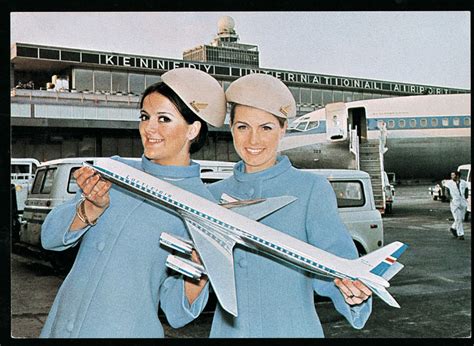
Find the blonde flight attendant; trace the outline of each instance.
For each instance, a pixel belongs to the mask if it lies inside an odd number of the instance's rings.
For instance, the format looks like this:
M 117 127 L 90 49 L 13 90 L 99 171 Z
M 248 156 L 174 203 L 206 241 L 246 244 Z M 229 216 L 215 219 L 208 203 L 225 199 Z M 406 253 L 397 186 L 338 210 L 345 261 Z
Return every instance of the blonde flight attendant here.
M 233 176 L 210 186 L 210 190 L 217 200 L 224 193 L 240 199 L 264 198 L 288 195 L 298 197 L 296 201 L 264 218 L 260 222 L 336 255 L 347 258 L 357 258 L 357 250 L 347 230 L 339 217 L 335 195 L 329 183 L 324 177 L 295 169 L 286 156 L 277 156 L 280 139 L 284 136 L 288 119 L 295 116 L 296 108 L 295 101 L 290 91 L 280 80 L 268 75 L 250 74 L 233 81 L 226 92 L 226 97 L 231 106 L 230 122 L 235 150 L 242 160 L 234 166 Z M 238 312 L 238 317 L 233 317 L 218 305 L 213 320 L 210 337 L 323 337 L 324 333 L 314 303 L 314 293 L 331 298 L 336 310 L 345 317 L 354 328 L 363 328 L 371 312 L 371 291 L 359 281 L 335 280 L 311 275 L 264 254 L 244 248 L 236 247 L 234 251 L 234 259 Z
M 169 276 L 165 263 L 168 251 L 160 247 L 160 235 L 163 230 L 178 236 L 189 237 L 181 219 L 167 209 L 159 207 L 117 186 L 104 181 L 89 168 L 83 167 L 74 173 L 80 190 L 76 197 L 51 211 L 43 224 L 41 238 L 43 247 L 50 250 L 60 251 L 73 246 L 80 246 L 76 259 L 70 272 L 60 287 L 41 334 L 43 338 L 162 338 L 164 333 L 158 314 L 158 306 L 163 310 L 170 325 L 176 328 L 183 326 L 197 317 L 204 307 L 208 298 L 208 287 L 206 278 L 197 283 L 190 282 L 179 276 Z M 144 151 L 140 162 L 114 157 L 118 160 L 211 200 L 212 196 L 200 180 L 200 166 L 190 159 L 190 154 L 200 149 L 206 140 L 208 123 L 218 127 L 223 125 L 226 109 L 224 91 L 217 81 L 208 74 L 194 69 L 183 68 L 171 70 L 161 76 L 162 81 L 146 88 L 140 102 L 139 129 Z

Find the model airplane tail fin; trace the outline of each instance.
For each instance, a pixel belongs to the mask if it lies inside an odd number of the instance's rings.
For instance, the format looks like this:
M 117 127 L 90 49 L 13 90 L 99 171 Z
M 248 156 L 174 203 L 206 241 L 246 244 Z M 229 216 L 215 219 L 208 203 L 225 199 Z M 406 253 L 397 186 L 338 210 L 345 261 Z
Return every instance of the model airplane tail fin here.
M 373 274 L 381 277 L 388 281 L 400 271 L 404 266 L 397 261 L 401 254 L 405 251 L 408 246 L 405 244 L 397 241 L 390 244 L 378 250 L 372 252 L 356 260 L 369 267 L 369 271 Z

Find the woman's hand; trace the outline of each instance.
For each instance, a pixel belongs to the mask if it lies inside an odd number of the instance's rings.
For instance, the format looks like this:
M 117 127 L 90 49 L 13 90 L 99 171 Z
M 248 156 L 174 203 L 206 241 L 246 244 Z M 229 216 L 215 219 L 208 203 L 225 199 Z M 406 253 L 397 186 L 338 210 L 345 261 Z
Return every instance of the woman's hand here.
M 109 191 L 111 187 L 112 183 L 108 181 L 102 180 L 98 174 L 95 174 L 95 171 L 89 167 L 83 167 L 76 170 L 73 175 L 76 179 L 77 184 L 81 189 L 87 201 L 91 202 L 94 206 L 100 209 L 104 209 L 108 207 L 110 203 Z
M 362 303 L 368 299 L 372 295 L 372 291 L 360 281 L 354 281 L 347 279 L 342 279 L 336 278 L 334 281 L 335 284 L 339 289 L 343 295 L 346 302 L 350 305 L 357 305 Z
M 93 221 L 98 219 L 109 205 L 110 203 L 110 196 L 109 191 L 113 183 L 101 179 L 99 175 L 95 173 L 95 171 L 89 167 L 81 167 L 75 171 L 73 175 L 76 179 L 76 183 L 83 192 L 83 196 L 85 197 L 84 204 L 85 212 L 88 220 Z M 77 230 L 83 228 L 85 224 L 76 216 L 71 226 L 71 230 Z
M 197 282 L 186 277 L 184 278 L 185 282 L 185 293 L 189 303 L 191 305 L 199 295 L 204 287 L 208 280 L 207 276 L 203 275 Z M 193 248 L 191 256 L 191 260 L 195 263 L 202 265 L 200 258 L 197 252 Z

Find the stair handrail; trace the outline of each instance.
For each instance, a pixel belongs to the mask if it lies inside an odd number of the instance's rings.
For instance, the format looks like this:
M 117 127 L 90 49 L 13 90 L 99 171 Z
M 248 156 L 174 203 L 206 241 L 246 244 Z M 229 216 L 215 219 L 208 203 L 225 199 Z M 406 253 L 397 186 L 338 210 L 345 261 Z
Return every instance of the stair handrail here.
M 357 132 L 357 126 L 355 126 L 355 128 L 349 131 L 349 146 L 350 152 L 354 154 L 355 158 L 356 165 L 356 169 L 359 170 L 360 169 L 359 148 L 359 138 Z
M 382 155 L 389 149 L 386 147 L 387 137 L 387 130 L 385 122 L 381 122 L 383 123 L 379 125 L 379 151 Z

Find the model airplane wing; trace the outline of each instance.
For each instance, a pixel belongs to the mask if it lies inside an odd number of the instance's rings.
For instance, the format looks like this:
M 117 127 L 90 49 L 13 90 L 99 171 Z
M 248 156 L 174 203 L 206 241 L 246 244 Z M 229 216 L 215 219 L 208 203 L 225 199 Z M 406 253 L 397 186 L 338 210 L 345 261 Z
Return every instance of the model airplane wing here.
M 252 200 L 236 200 L 219 204 L 227 209 L 231 209 L 236 212 L 250 219 L 255 220 L 259 220 L 276 211 L 297 200 L 297 198 L 292 196 L 281 196 L 277 197 L 273 197 L 264 199 Z
M 233 247 L 236 243 L 232 239 L 218 238 L 212 233 L 205 229 L 198 223 L 184 216 L 184 219 L 191 237 L 194 243 L 195 248 L 198 253 L 205 268 L 208 277 L 216 295 L 223 309 L 237 317 L 237 297 L 235 289 L 235 282 L 233 256 Z

